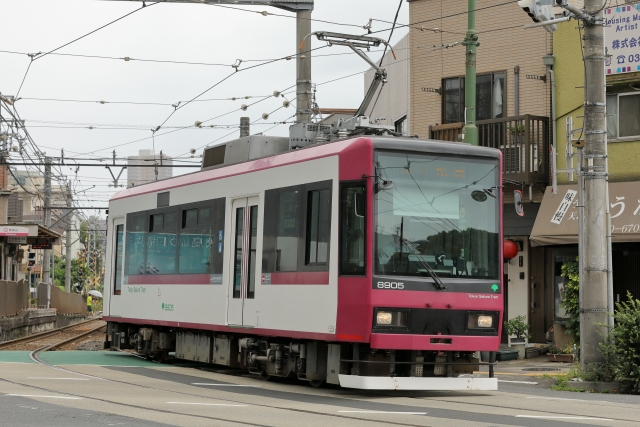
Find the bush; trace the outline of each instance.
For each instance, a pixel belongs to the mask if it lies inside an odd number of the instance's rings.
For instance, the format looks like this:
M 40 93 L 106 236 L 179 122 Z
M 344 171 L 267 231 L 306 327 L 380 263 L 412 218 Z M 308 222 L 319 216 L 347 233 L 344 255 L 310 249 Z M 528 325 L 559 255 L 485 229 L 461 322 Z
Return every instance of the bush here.
M 570 261 L 561 266 L 561 276 L 565 278 L 564 290 L 562 293 L 562 299 L 560 306 L 565 309 L 567 313 L 570 317 L 568 321 L 565 333 L 569 334 L 573 333 L 575 337 L 575 341 L 579 343 L 580 341 L 580 324 L 579 301 L 579 260 L 577 256 L 575 261 Z
M 605 360 L 605 365 L 597 368 L 612 372 L 615 377 L 620 380 L 625 391 L 636 394 L 640 394 L 640 301 L 628 293 L 626 302 L 616 303 L 615 324 L 611 338 L 600 344 L 599 349 Z

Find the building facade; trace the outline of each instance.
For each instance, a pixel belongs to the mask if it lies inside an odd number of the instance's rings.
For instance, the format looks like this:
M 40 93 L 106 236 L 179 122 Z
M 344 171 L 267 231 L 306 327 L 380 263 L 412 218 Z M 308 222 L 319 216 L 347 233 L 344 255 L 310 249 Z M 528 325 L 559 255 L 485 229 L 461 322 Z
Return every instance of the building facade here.
M 614 301 L 624 301 L 628 291 L 636 298 L 640 297 L 640 161 L 640 39 L 630 23 L 640 20 L 638 5 L 625 5 L 605 9 L 606 24 L 605 29 L 606 63 L 604 72 L 606 76 L 607 149 L 609 192 L 609 207 L 611 220 L 613 288 Z M 584 79 L 580 31 L 573 22 L 558 24 L 558 29 L 554 34 L 554 49 L 557 53 L 554 68 L 556 83 L 556 124 L 557 166 L 560 171 L 577 167 L 577 148 L 571 143 L 582 140 L 584 88 L 588 83 Z M 577 204 L 577 174 L 558 173 L 558 194 L 554 196 L 547 190 L 531 236 L 534 245 L 545 253 L 547 278 L 553 285 L 556 298 L 564 284 L 559 272 L 561 265 L 568 260 L 575 260 L 578 255 L 579 214 Z M 562 200 L 574 197 L 566 210 L 560 208 Z M 557 309 L 554 314 L 556 321 L 562 320 L 563 312 Z
M 12 224 L 34 224 L 44 228 L 45 223 L 44 214 L 44 176 L 38 172 L 31 170 L 11 170 L 8 176 L 8 188 L 10 192 L 7 205 L 7 223 Z M 68 226 L 71 230 L 71 249 L 72 259 L 76 259 L 80 251 L 84 249 L 80 239 L 81 218 L 73 213 L 68 215 L 67 205 L 67 191 L 65 186 L 52 182 L 51 187 L 51 226 L 48 230 L 63 237 L 56 240 L 52 247 L 52 255 L 57 256 L 66 256 L 66 230 Z M 24 279 L 33 284 L 41 281 L 42 261 L 42 250 L 35 248 L 37 265 L 31 269 L 27 269 L 27 256 L 22 256 L 22 261 L 18 263 L 16 272 L 18 280 Z M 23 251 L 29 253 L 30 245 L 23 245 Z
M 163 155 L 161 151 L 158 155 L 154 155 L 153 150 L 145 149 L 139 151 L 139 155 L 135 156 L 129 156 L 127 163 L 127 188 L 140 185 L 147 183 L 172 177 L 173 176 L 172 169 L 173 161 L 171 157 Z M 159 167 L 149 167 L 149 165 L 156 165 Z M 144 167 L 140 166 L 147 165 Z

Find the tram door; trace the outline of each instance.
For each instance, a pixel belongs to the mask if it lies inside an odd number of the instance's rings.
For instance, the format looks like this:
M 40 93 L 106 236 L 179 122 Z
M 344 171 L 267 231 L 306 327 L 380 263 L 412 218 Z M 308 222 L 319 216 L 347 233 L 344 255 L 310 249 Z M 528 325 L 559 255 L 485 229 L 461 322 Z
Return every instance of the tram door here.
M 255 326 L 244 314 L 246 310 L 251 309 L 255 298 L 257 253 L 258 209 L 259 197 L 253 197 L 237 199 L 232 202 L 232 231 L 231 235 L 232 241 L 228 247 L 232 249 L 231 264 L 228 270 L 231 275 L 228 281 L 230 285 L 228 304 L 227 324 L 235 326 Z

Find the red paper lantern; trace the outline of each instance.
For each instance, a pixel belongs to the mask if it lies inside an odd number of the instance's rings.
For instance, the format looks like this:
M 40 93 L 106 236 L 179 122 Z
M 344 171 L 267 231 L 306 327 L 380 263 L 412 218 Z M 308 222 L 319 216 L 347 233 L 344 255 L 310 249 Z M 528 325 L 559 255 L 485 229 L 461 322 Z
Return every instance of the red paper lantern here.
M 512 240 L 508 239 L 504 241 L 503 254 L 504 258 L 507 259 L 511 259 L 517 256 L 519 249 L 518 250 L 518 245 Z

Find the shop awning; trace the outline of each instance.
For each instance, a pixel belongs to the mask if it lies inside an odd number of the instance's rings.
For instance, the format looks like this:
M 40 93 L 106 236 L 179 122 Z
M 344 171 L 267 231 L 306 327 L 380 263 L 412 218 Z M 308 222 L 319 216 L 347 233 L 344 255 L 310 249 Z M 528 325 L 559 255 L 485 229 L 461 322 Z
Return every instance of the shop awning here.
M 578 244 L 578 210 L 577 185 L 563 185 L 558 187 L 558 192 L 555 196 L 551 194 L 551 187 L 547 187 L 533 228 L 530 237 L 531 246 L 539 246 L 569 244 Z M 610 210 L 613 242 L 640 242 L 640 182 L 625 182 L 621 183 L 609 183 Z

